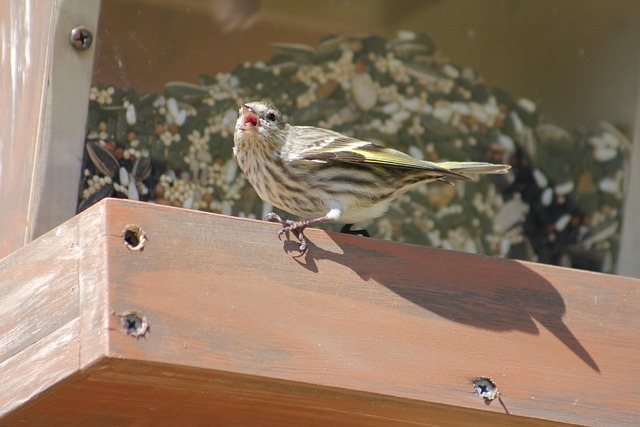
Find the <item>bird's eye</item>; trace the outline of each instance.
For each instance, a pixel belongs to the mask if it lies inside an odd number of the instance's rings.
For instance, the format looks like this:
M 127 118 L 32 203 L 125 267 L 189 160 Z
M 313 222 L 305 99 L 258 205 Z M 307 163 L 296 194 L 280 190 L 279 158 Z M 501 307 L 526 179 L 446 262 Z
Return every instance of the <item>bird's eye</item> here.
M 275 122 L 276 120 L 276 114 L 272 112 L 271 112 L 266 115 L 266 119 L 272 122 Z

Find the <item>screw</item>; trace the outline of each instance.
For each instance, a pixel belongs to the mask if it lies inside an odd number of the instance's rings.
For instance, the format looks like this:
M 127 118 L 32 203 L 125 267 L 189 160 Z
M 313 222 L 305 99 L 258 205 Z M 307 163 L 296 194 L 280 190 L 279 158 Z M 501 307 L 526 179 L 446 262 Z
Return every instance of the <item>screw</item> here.
M 93 37 L 92 33 L 85 27 L 80 26 L 72 29 L 70 36 L 70 42 L 72 46 L 76 49 L 81 50 L 86 50 L 92 45 Z
M 477 395 L 483 399 L 486 405 L 489 405 L 493 400 L 497 399 L 505 411 L 506 414 L 510 415 L 510 413 L 506 406 L 501 397 L 501 393 L 498 389 L 495 382 L 491 378 L 487 377 L 477 377 L 473 382 L 473 389 L 476 395 Z
M 127 334 L 137 338 L 143 337 L 149 330 L 150 328 L 149 322 L 146 317 L 142 314 L 138 312 L 134 311 L 130 311 L 122 314 L 120 316 L 122 320 L 122 326 L 125 330 Z
M 494 400 L 500 396 L 500 392 L 497 388 L 495 382 L 491 379 L 487 377 L 477 377 L 473 382 L 473 386 L 474 392 L 485 400 L 485 402 L 490 402 Z

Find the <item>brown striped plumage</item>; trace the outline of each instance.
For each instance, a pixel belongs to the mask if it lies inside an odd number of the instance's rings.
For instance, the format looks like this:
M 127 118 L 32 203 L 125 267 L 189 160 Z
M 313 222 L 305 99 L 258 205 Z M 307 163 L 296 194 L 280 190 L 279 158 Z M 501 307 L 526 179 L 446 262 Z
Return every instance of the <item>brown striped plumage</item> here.
M 253 102 L 244 105 L 240 110 L 240 116 L 236 124 L 234 153 L 240 167 L 261 198 L 275 206 L 300 217 L 303 221 L 293 221 L 271 214 L 266 218 L 279 220 L 284 226 L 279 235 L 291 230 L 301 241 L 300 252 L 304 253 L 307 247 L 303 231 L 307 226 L 327 221 L 336 221 L 350 224 L 375 218 L 384 214 L 392 200 L 419 184 L 436 180 L 448 182 L 471 179 L 463 173 L 506 173 L 510 166 L 478 162 L 450 162 L 434 163 L 416 159 L 398 151 L 349 137 L 333 131 L 309 126 L 290 126 L 275 106 L 261 102 Z

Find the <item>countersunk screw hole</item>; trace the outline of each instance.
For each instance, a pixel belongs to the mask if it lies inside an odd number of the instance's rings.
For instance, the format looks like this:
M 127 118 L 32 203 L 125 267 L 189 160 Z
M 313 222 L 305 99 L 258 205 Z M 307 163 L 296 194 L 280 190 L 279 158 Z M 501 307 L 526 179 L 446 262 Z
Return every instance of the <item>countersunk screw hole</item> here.
M 146 317 L 140 313 L 133 311 L 129 311 L 131 312 L 126 312 L 121 315 L 122 321 L 122 325 L 125 329 L 126 333 L 136 338 L 139 338 L 143 336 L 150 330 L 150 326 L 148 321 Z
M 474 391 L 478 396 L 483 398 L 487 404 L 488 403 L 496 399 L 500 394 L 494 381 L 487 377 L 477 377 L 473 382 L 473 387 Z
M 477 395 L 483 399 L 486 405 L 488 405 L 493 401 L 497 399 L 507 414 L 511 414 L 510 413 L 501 398 L 501 393 L 498 389 L 495 382 L 491 378 L 485 377 L 477 377 L 473 382 L 473 389 L 476 395 Z
M 123 231 L 122 236 L 123 234 L 124 243 L 127 248 L 134 251 L 142 251 L 147 243 L 148 239 L 145 232 L 139 227 L 135 225 L 127 225 Z

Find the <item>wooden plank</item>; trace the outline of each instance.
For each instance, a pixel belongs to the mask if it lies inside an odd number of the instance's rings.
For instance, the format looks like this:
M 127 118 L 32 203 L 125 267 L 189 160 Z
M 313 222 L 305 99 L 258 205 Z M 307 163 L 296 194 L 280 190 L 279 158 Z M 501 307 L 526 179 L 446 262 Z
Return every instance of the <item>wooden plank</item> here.
M 299 424 L 384 425 L 541 425 L 573 423 L 587 425 L 636 425 L 640 423 L 637 361 L 640 350 L 640 280 L 479 256 L 313 230 L 307 232 L 312 244 L 307 256 L 297 260 L 286 252 L 298 243 L 276 239 L 279 225 L 110 198 L 64 224 L 78 228 L 80 323 L 77 340 L 90 350 L 78 349 L 76 373 L 29 401 L 0 420 L 40 425 L 55 419 L 61 425 L 85 425 L 90 422 L 125 424 L 138 420 L 142 425 L 211 423 L 280 425 L 292 420 Z M 470 390 L 473 378 L 487 375 L 497 382 L 504 404 L 486 404 Z M 127 333 L 122 315 L 131 311 L 147 318 L 151 328 L 138 339 Z M 148 239 L 143 251 L 125 247 L 122 231 L 131 224 L 141 227 Z M 55 332 L 15 355 L 12 360 L 51 337 Z
M 333 423 L 342 426 L 456 426 L 461 427 L 473 425 L 510 426 L 559 426 L 560 424 L 547 421 L 472 410 L 327 387 L 224 372 L 128 360 L 107 359 L 75 378 L 69 380 L 43 398 L 35 401 L 27 410 L 14 412 L 0 421 L 8 425 L 50 426 L 127 425 L 179 425 L 200 426 L 223 425 L 279 426 L 286 425 L 325 426 Z M 88 395 L 92 404 L 84 405 Z
M 76 224 L 63 224 L 40 238 L 28 248 L 22 248 L 0 261 L 0 330 L 0 362 L 4 361 L 39 341 L 79 316 L 77 279 L 79 258 L 77 228 Z
M 104 357 L 108 352 L 108 323 L 109 315 L 108 294 L 109 272 L 107 261 L 107 253 L 105 219 L 107 212 L 106 205 L 102 204 L 82 215 L 78 216 L 69 222 L 78 224 L 78 245 L 82 255 L 78 261 L 79 267 L 78 280 L 81 323 L 79 365 L 84 368 Z
M 79 342 L 78 338 L 79 324 L 80 319 L 76 318 L 23 351 L 7 359 L 0 363 L 0 402 L 1 414 L 5 414 L 17 407 L 26 403 L 39 394 L 78 371 L 78 360 Z M 4 421 L 0 421 L 1 425 L 11 425 L 10 423 L 4 424 Z
M 483 374 L 495 379 L 512 414 L 573 423 L 639 423 L 637 406 L 640 396 L 636 386 L 640 376 L 634 369 L 640 349 L 640 282 L 633 279 L 479 256 L 313 230 L 308 233 L 313 244 L 307 257 L 299 261 L 284 252 L 298 244 L 276 240 L 278 225 L 121 201 L 109 201 L 109 264 L 113 266 L 110 297 L 114 313 L 138 310 L 149 318 L 152 328 L 148 338 L 135 340 L 121 332 L 118 315 L 111 318 L 113 356 L 186 365 L 350 389 L 450 405 L 501 412 L 500 404 L 487 407 L 469 391 L 472 379 Z M 121 230 L 132 221 L 144 229 L 150 240 L 143 252 L 130 252 L 122 243 Z

